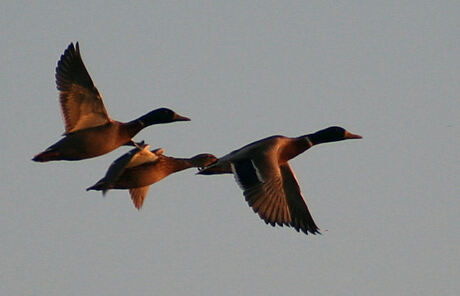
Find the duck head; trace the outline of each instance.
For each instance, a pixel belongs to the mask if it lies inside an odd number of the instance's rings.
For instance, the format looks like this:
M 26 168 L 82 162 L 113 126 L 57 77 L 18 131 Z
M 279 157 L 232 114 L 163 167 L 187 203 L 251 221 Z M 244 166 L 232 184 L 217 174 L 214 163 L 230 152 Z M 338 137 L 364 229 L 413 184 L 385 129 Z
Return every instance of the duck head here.
M 182 116 L 167 108 L 160 108 L 152 111 L 144 115 L 137 120 L 144 124 L 144 126 L 149 126 L 155 124 L 168 123 L 178 121 L 190 121 L 191 119 L 187 117 Z
M 200 168 L 205 167 L 217 161 L 217 159 L 214 155 L 206 153 L 202 153 L 204 154 L 199 154 L 191 158 L 190 161 L 193 165 L 194 167 L 198 167 Z
M 344 140 L 349 139 L 359 139 L 363 138 L 359 135 L 351 133 L 344 129 L 344 128 L 336 126 L 332 126 L 312 134 L 308 135 L 309 140 L 314 144 L 319 144 L 324 143 Z

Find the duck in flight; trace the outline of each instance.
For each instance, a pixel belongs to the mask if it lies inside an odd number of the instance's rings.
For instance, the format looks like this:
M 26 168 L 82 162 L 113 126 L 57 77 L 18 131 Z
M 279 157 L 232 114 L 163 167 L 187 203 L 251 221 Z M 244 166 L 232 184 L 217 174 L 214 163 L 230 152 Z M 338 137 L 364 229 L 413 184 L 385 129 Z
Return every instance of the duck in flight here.
M 224 156 L 208 166 L 199 170 L 198 174 L 206 175 L 221 174 L 233 174 L 236 181 L 244 192 L 245 198 L 249 205 L 267 224 L 292 227 L 305 233 L 315 234 L 320 232 L 310 213 L 294 173 L 289 165 L 288 161 L 315 145 L 325 143 L 350 139 L 359 139 L 363 137 L 351 133 L 340 127 L 333 126 L 314 133 L 293 138 L 281 136 L 272 136 L 249 144 Z
M 214 162 L 218 159 L 210 154 L 199 154 L 191 158 L 176 158 L 163 155 L 163 149 L 149 150 L 149 146 L 141 143 L 137 147 L 115 160 L 110 166 L 105 176 L 94 185 L 86 189 L 89 190 L 102 190 L 104 195 L 110 189 L 128 189 L 135 207 L 140 209 L 151 184 L 153 184 L 159 181 L 173 173 L 184 170 L 191 167 L 204 167 Z
M 33 161 L 44 162 L 56 160 L 80 160 L 103 155 L 123 145 L 136 145 L 132 139 L 136 134 L 144 128 L 151 125 L 179 121 L 189 121 L 189 118 L 182 116 L 167 108 L 160 108 L 152 111 L 134 120 L 124 123 L 111 119 L 106 110 L 101 95 L 93 83 L 80 55 L 79 45 L 77 41 L 75 48 L 73 43 L 70 44 L 58 62 L 56 70 L 56 82 L 60 95 L 60 103 L 65 126 L 65 132 L 62 139 L 34 157 Z

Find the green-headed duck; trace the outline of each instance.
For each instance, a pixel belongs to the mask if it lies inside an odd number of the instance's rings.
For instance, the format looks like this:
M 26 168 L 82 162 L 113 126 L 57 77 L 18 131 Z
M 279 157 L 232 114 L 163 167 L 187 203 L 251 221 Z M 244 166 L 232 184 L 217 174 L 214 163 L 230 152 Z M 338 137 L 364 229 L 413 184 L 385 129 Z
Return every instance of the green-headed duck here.
M 187 121 L 191 119 L 179 115 L 167 108 L 160 108 L 152 111 L 132 121 L 124 123 L 111 119 L 106 110 L 101 95 L 93 83 L 89 74 L 86 69 L 81 57 L 78 41 L 75 48 L 72 42 L 58 61 L 56 72 L 56 82 L 60 95 L 60 103 L 65 124 L 65 137 L 34 157 L 33 161 L 42 162 L 57 160 L 80 160 L 103 155 L 123 145 L 133 145 L 134 143 L 132 139 L 139 131 L 150 125 L 178 121 Z
M 348 139 L 360 139 L 361 136 L 353 134 L 340 127 L 330 127 L 314 133 L 293 138 L 282 136 L 272 136 L 249 144 L 224 156 L 209 166 L 199 170 L 199 174 L 207 175 L 218 174 L 234 174 L 236 181 L 244 192 L 245 198 L 249 205 L 267 224 L 293 227 L 298 231 L 300 230 L 306 234 L 310 233 L 315 234 L 320 232 L 311 215 L 302 194 L 295 175 L 287 161 L 302 153 L 314 145 Z

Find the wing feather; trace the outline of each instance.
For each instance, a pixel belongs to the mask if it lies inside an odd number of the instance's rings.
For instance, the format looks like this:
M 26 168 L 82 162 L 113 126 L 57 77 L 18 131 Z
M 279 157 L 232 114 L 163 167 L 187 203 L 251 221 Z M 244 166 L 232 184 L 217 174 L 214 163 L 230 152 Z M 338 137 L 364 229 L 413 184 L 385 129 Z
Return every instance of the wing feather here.
M 78 41 L 75 48 L 72 42 L 65 51 L 57 65 L 56 72 L 56 80 L 57 88 L 60 92 L 60 101 L 62 113 L 65 124 L 65 135 L 75 131 L 92 127 L 103 125 L 112 121 L 109 116 L 105 108 L 101 95 L 94 85 L 88 72 L 82 60 L 79 49 Z
M 153 162 L 157 160 L 158 156 L 154 153 L 148 150 L 150 145 L 143 144 L 142 146 L 134 148 L 121 156 L 111 163 L 103 179 L 98 182 L 102 189 L 104 194 L 110 189 L 113 188 L 116 183 L 123 174 L 127 168 L 138 166 L 147 162 Z
M 236 162 L 232 162 L 232 169 L 235 175 L 235 179 L 243 190 L 245 198 L 249 205 L 266 223 L 274 226 L 277 224 L 281 226 L 285 225 L 294 227 L 297 231 L 301 231 L 305 233 L 319 233 L 318 228 L 312 218 L 305 202 L 294 174 L 287 163 L 280 165 L 275 161 L 259 156 L 261 157 L 250 159 L 240 159 Z
M 296 228 L 296 230 L 301 230 L 306 234 L 309 232 L 314 234 L 319 233 L 319 229 L 313 219 L 311 215 L 307 205 L 302 194 L 296 178 L 289 164 L 286 163 L 280 166 L 280 170 L 286 199 L 292 220 L 292 226 Z
M 271 163 L 264 158 L 261 157 L 252 159 L 241 159 L 236 162 L 232 163 L 232 168 L 236 179 L 243 190 L 245 198 L 249 205 L 267 224 L 273 225 L 278 224 L 280 225 L 289 223 L 288 219 L 282 219 L 280 214 L 287 205 L 284 199 L 281 179 L 278 166 L 273 162 Z

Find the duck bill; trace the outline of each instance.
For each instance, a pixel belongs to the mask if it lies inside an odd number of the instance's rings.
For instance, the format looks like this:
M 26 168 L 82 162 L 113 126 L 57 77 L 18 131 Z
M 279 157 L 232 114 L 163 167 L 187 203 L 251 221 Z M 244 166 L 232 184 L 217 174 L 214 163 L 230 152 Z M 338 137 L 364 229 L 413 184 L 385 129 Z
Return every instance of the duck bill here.
M 355 134 L 349 133 L 351 132 L 346 131 L 345 134 L 344 138 L 347 139 L 362 139 L 362 136 Z
M 176 114 L 174 117 L 174 120 L 177 121 L 191 121 L 191 119 L 187 117 Z

